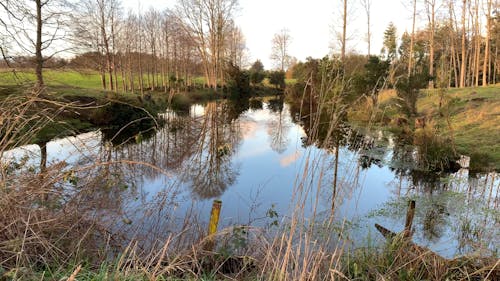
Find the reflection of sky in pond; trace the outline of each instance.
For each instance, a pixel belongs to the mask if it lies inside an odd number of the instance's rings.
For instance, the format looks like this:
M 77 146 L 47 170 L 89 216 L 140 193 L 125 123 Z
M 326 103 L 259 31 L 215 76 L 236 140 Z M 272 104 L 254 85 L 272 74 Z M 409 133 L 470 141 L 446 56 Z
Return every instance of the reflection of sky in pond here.
M 47 150 L 47 164 L 55 163 L 63 161 L 71 165 L 75 165 L 87 163 L 95 159 L 95 155 L 99 152 L 101 145 L 101 136 L 99 132 L 89 132 L 72 137 L 68 137 L 51 141 L 46 144 Z M 27 145 L 4 152 L 3 158 L 9 161 L 15 161 L 19 162 L 23 157 L 29 157 L 26 166 L 32 166 L 38 168 L 40 155 L 40 145 Z
M 168 217 L 175 217 L 178 224 L 186 213 L 195 212 L 201 220 L 201 226 L 208 219 L 213 197 L 209 194 L 195 195 L 206 190 L 193 188 L 193 171 L 200 165 L 210 171 L 211 167 L 198 159 L 210 159 L 206 149 L 211 146 L 216 153 L 221 153 L 213 163 L 222 165 L 216 172 L 228 177 L 228 186 L 222 189 L 220 195 L 214 196 L 223 201 L 220 223 L 222 227 L 237 223 L 265 226 L 269 221 L 265 213 L 272 207 L 282 216 L 288 216 L 293 206 L 289 205 L 301 195 L 297 191 L 300 184 L 306 182 L 304 215 L 311 216 L 318 198 L 317 213 L 325 216 L 330 213 L 333 180 L 334 151 L 324 151 L 312 146 L 305 148 L 302 141 L 306 134 L 302 127 L 292 122 L 287 104 L 282 111 L 273 111 L 265 105 L 263 110 L 247 110 L 236 120 L 214 127 L 214 131 L 205 130 L 213 125 L 210 118 L 203 118 L 206 113 L 215 119 L 224 118 L 224 114 L 214 113 L 214 109 L 198 105 L 193 107 L 189 115 L 177 118 L 172 112 L 164 115 L 175 121 L 158 131 L 154 137 L 139 144 L 131 144 L 113 149 L 103 142 L 99 131 L 52 141 L 47 144 L 48 165 L 64 160 L 69 166 L 88 165 L 106 161 L 107 157 L 113 161 L 134 160 L 141 162 L 157 161 L 156 165 L 168 173 L 159 173 L 144 167 L 137 167 L 131 164 L 115 167 L 114 173 L 122 173 L 136 181 L 137 189 L 121 190 L 118 194 L 119 200 L 109 204 L 118 204 L 122 211 L 119 215 L 131 220 L 133 224 L 121 226 L 134 233 L 142 228 L 161 229 Z M 490 249 L 497 249 L 499 243 L 498 222 L 498 177 L 481 175 L 479 181 L 469 177 L 467 172 L 463 170 L 447 179 L 444 190 L 440 186 L 444 183 L 435 183 L 437 191 L 430 192 L 420 185 L 415 185 L 408 176 L 399 176 L 387 165 L 372 165 L 366 170 L 359 166 L 360 153 L 341 146 L 339 157 L 339 172 L 336 217 L 339 221 L 345 220 L 355 225 L 350 236 L 355 245 L 361 246 L 370 232 L 371 239 L 382 240 L 374 227 L 375 222 L 395 231 L 401 231 L 404 225 L 407 197 L 416 198 L 417 210 L 415 221 L 415 241 L 449 257 L 470 249 L 460 243 L 461 238 L 484 239 Z M 24 154 L 30 156 L 26 166 L 38 167 L 41 148 L 35 144 L 5 152 L 4 158 L 19 161 Z M 364 153 L 381 157 L 381 163 L 390 163 L 393 153 L 394 142 L 390 137 L 383 146 Z M 210 146 L 212 134 L 223 140 Z M 204 138 L 207 142 L 201 151 L 197 144 Z M 381 133 L 377 133 L 374 139 L 381 139 Z M 323 178 L 318 186 L 321 172 Z M 229 151 L 225 151 L 226 143 Z M 467 229 L 474 234 L 469 235 Z

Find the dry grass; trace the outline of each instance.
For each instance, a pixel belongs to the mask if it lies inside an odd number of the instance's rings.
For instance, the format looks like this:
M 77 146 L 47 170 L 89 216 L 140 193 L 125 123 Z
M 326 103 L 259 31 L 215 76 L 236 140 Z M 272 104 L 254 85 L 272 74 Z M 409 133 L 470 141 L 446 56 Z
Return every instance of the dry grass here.
M 64 162 L 53 166 L 43 167 L 39 172 L 29 172 L 26 166 L 26 162 L 16 163 L 2 160 L 0 175 L 0 238 L 0 268 L 14 270 L 13 277 L 18 276 L 18 270 L 22 268 L 36 268 L 57 261 L 63 264 L 76 257 L 81 255 L 84 250 L 83 245 L 90 245 L 90 241 L 94 234 L 93 230 L 97 228 L 94 222 L 85 217 L 84 213 L 74 205 L 71 199 L 67 200 L 58 183 L 64 180 Z M 9 148 L 26 144 L 37 131 L 49 123 L 56 112 L 39 106 L 44 101 L 39 92 L 35 93 L 28 93 L 25 97 L 9 98 L 3 101 L 2 108 L 9 108 L 12 110 L 2 111 L 0 118 L 0 159 Z M 24 172 L 19 172 L 17 168 L 21 168 Z
M 450 260 L 444 258 L 438 255 L 427 248 L 421 247 L 406 239 L 401 235 L 397 235 L 395 238 L 388 240 L 387 244 L 382 248 L 359 249 L 355 251 L 346 258 L 344 271 L 350 280 L 497 280 L 500 276 L 499 259 L 471 258 L 461 258 Z

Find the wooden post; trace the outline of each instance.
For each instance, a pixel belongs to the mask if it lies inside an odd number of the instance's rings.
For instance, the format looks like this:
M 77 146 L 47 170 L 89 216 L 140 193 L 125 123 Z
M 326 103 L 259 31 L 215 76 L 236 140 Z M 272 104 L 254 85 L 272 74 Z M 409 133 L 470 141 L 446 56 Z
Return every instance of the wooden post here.
M 415 212 L 415 202 L 414 200 L 410 200 L 407 213 L 406 218 L 404 233 L 404 237 L 411 237 L 411 230 Z
M 222 201 L 218 200 L 214 200 L 213 203 L 210 218 L 208 229 L 208 233 L 209 239 L 206 245 L 206 250 L 210 251 L 213 249 L 214 245 L 214 241 L 213 237 L 209 237 L 213 235 L 217 232 L 217 231 L 220 214 L 221 209 Z
M 220 213 L 222 201 L 218 200 L 214 200 L 213 202 L 210 219 L 208 231 L 208 235 L 211 235 L 216 233 L 217 231 Z

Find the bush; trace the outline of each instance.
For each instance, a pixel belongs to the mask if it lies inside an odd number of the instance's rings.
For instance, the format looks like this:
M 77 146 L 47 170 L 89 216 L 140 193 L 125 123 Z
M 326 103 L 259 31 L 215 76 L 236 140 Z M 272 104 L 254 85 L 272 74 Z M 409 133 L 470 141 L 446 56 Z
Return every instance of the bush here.
M 279 88 L 283 89 L 285 86 L 285 72 L 281 71 L 273 71 L 269 73 L 269 83 L 277 88 Z
M 255 85 L 259 84 L 263 83 L 262 82 L 265 78 L 265 73 L 261 71 L 250 71 L 250 79 L 251 83 Z
M 230 64 L 227 70 L 227 73 L 229 77 L 227 84 L 230 92 L 233 97 L 241 97 L 250 95 L 250 75 L 248 71 L 243 71 L 238 67 L 234 65 Z
M 419 90 L 426 87 L 430 78 L 427 72 L 422 72 L 413 74 L 408 77 L 406 76 L 399 77 L 396 83 L 395 88 L 396 86 L 397 95 L 402 101 L 401 105 L 409 116 L 413 116 L 417 114 L 416 102 L 418 98 Z

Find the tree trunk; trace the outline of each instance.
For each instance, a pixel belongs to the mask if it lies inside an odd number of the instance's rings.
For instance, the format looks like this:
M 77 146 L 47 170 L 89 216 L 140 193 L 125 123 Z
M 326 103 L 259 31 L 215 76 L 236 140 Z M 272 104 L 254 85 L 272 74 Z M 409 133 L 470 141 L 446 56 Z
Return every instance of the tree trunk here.
M 434 59 L 435 51 L 434 53 L 435 47 L 434 49 L 435 25 L 435 1 L 433 0 L 427 3 L 430 5 L 430 13 L 429 17 L 430 31 L 429 50 L 430 48 L 429 54 L 429 74 L 432 78 L 434 75 Z M 429 83 L 429 88 L 434 88 L 434 79 L 431 79 Z
M 483 67 L 482 80 L 482 86 L 487 86 L 488 84 L 488 77 L 490 66 L 490 59 L 489 61 L 490 55 L 490 49 L 491 17 L 491 12 L 492 0 L 487 0 L 487 11 L 486 18 L 487 24 L 486 22 L 486 27 L 485 50 Z
M 345 62 L 346 52 L 346 41 L 347 21 L 347 0 L 343 0 L 343 24 L 342 29 L 341 48 L 341 60 L 343 64 Z
M 365 11 L 367 20 L 367 31 L 366 35 L 367 49 L 367 54 L 369 58 L 371 55 L 371 8 L 372 0 L 362 0 L 361 3 Z
M 37 30 L 35 48 L 36 63 L 36 67 L 35 71 L 37 80 L 35 87 L 37 91 L 43 89 L 44 83 L 42 71 L 44 62 L 42 54 L 42 27 L 43 23 L 42 16 L 42 8 L 44 4 L 42 4 L 41 0 L 36 0 L 36 15 L 37 27 L 36 25 Z
M 493 74 L 492 81 L 493 79 L 493 84 L 496 84 L 497 78 L 496 80 L 497 75 L 498 63 L 498 48 L 499 47 L 495 46 L 495 60 L 493 70 Z
M 461 57 L 460 78 L 460 82 L 459 87 L 461 88 L 465 87 L 466 62 L 466 22 L 467 0 L 463 0 L 462 15 L 462 33 L 461 52 L 462 50 Z
M 415 31 L 416 11 L 416 0 L 413 0 L 413 13 L 412 26 L 412 30 L 410 42 L 410 48 L 408 64 L 408 76 L 409 78 L 412 72 L 413 62 L 413 53 L 415 37 Z
M 476 0 L 475 3 L 475 21 L 474 19 L 475 24 L 474 29 L 475 27 L 475 59 L 474 63 L 475 67 L 474 66 L 475 87 L 479 87 L 479 77 L 480 61 L 481 49 L 480 51 L 481 45 L 481 35 L 479 17 L 479 0 Z
M 119 84 L 117 76 L 116 57 L 116 41 L 115 43 L 116 36 L 115 31 L 116 33 L 115 27 L 115 23 L 114 12 L 112 9 L 111 14 L 111 37 L 112 49 L 112 53 L 111 66 L 114 77 L 114 87 L 115 93 L 118 89 L 118 84 Z

